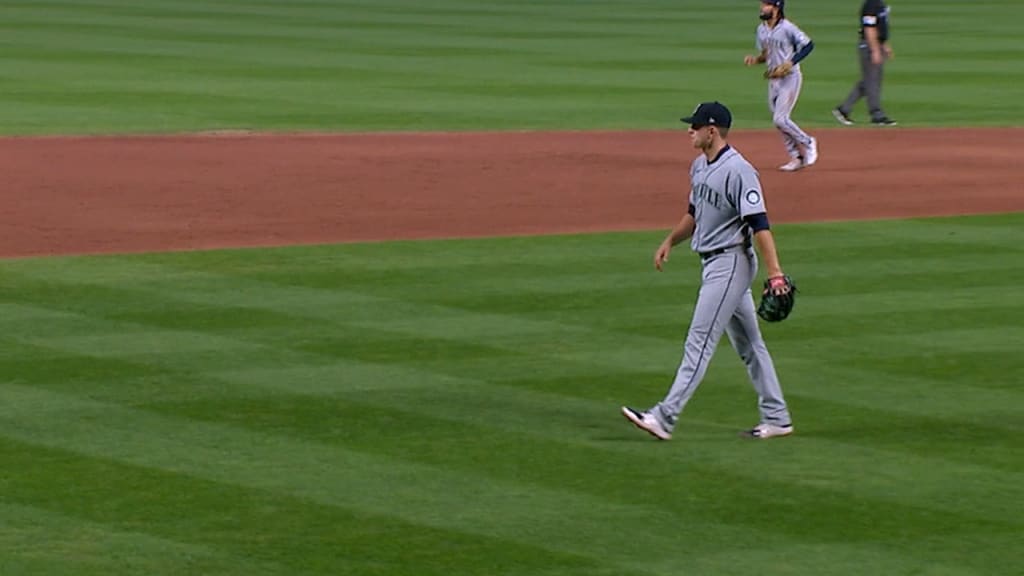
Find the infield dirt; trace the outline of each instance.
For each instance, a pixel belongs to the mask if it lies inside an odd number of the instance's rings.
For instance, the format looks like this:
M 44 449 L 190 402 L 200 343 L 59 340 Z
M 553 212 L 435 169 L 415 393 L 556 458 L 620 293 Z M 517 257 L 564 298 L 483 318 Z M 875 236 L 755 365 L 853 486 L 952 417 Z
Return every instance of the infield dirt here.
M 686 207 L 688 166 L 695 155 L 684 130 L 660 132 L 552 132 L 374 134 L 212 134 L 183 136 L 0 138 L 0 168 L 3 174 L 0 256 L 156 251 L 400 239 L 510 235 L 671 228 Z M 1019 150 L 1024 149 L 1023 129 L 928 129 L 878 128 L 817 130 L 821 156 L 817 165 L 795 173 L 779 173 L 775 167 L 787 160 L 778 134 L 771 131 L 736 132 L 730 140 L 760 171 L 772 222 L 836 220 L 1022 211 L 1024 206 Z

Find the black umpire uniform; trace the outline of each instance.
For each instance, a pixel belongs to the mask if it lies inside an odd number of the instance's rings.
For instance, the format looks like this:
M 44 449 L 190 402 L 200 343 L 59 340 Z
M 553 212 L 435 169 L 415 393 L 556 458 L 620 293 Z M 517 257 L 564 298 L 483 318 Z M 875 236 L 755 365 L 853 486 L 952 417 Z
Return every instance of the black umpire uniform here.
M 845 101 L 832 111 L 838 121 L 846 125 L 854 124 L 850 114 L 854 106 L 862 97 L 866 97 L 872 124 L 889 126 L 897 124 L 885 114 L 881 105 L 881 88 L 884 64 L 891 56 L 891 49 L 889 45 L 889 18 L 890 10 L 883 0 L 865 0 L 861 8 L 859 42 L 858 50 L 861 67 L 861 79 L 856 83 Z

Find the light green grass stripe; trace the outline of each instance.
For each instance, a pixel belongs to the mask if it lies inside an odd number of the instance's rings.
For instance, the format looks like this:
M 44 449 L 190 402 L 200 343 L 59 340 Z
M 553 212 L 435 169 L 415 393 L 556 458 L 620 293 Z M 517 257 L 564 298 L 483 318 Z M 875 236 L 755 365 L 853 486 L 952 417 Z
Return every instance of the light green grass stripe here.
M 34 507 L 8 503 L 0 503 L 0 547 L 4 552 L 0 560 L 0 573 L 12 575 L 65 574 L 107 576 L 113 574 L 224 574 L 244 573 L 256 576 L 283 573 L 281 567 L 263 562 L 255 562 L 200 545 L 178 542 L 153 536 L 142 532 L 127 531 Z

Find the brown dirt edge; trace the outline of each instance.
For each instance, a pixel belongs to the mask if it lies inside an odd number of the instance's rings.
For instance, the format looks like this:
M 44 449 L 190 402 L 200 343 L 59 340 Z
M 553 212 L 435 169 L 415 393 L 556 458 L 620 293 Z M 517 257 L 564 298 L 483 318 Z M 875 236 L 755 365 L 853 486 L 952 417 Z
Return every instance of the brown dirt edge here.
M 6 179 L 0 194 L 0 257 L 206 249 L 389 240 L 668 229 L 685 209 L 688 166 L 694 154 L 683 131 L 321 134 L 276 134 L 223 131 L 188 135 L 105 137 L 21 137 L 0 139 L 0 166 Z M 958 215 L 1024 211 L 1016 154 L 1024 145 L 1024 128 L 876 128 L 817 130 L 822 158 L 816 166 L 788 175 L 774 169 L 786 160 L 780 138 L 774 131 L 736 131 L 732 143 L 760 170 L 772 219 L 776 223 Z

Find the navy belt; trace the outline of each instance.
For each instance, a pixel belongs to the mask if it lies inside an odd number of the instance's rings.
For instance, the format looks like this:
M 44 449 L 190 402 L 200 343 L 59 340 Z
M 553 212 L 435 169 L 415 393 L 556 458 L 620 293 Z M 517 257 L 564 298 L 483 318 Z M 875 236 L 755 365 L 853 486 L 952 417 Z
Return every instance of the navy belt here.
M 707 260 L 711 258 L 725 253 L 742 249 L 744 250 L 751 247 L 751 243 L 743 243 L 722 248 L 706 252 L 699 253 L 700 258 L 703 260 Z

